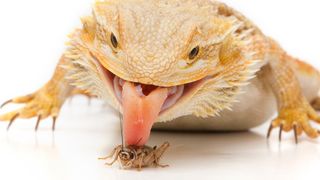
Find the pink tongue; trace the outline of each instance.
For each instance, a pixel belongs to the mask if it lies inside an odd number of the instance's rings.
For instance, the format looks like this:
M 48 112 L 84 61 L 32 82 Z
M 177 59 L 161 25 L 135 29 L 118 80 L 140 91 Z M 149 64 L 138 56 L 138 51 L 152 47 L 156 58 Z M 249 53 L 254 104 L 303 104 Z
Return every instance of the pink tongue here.
M 124 136 L 126 145 L 132 145 L 141 146 L 145 145 L 149 138 L 151 129 L 154 122 L 160 112 L 161 108 L 167 97 L 168 92 L 167 88 L 158 88 L 154 90 L 147 96 L 140 96 L 135 87 L 134 84 L 126 81 L 123 86 L 122 95 L 123 113 L 123 117 L 124 121 L 123 124 Z

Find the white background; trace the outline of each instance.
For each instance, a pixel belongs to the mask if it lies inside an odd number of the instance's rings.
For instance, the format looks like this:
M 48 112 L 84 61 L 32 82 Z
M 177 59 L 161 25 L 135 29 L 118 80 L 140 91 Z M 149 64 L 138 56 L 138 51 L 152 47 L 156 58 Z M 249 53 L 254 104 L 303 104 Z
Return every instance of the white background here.
M 94 101 L 89 107 L 85 98 L 80 97 L 75 99 L 71 104 L 67 103 L 64 107 L 57 125 L 57 131 L 53 134 L 50 130 L 51 120 L 42 122 L 39 133 L 34 133 L 33 128 L 36 120 L 20 120 L 15 123 L 9 133 L 5 132 L 6 123 L 0 122 L 0 179 L 54 179 L 97 179 L 174 179 L 193 179 L 197 178 L 210 179 L 267 179 L 271 178 L 278 179 L 282 178 L 299 179 L 318 178 L 320 163 L 320 141 L 309 141 L 306 137 L 301 137 L 301 142 L 298 146 L 294 145 L 291 134 L 287 134 L 283 143 L 278 144 L 275 132 L 268 144 L 265 138 L 267 124 L 250 132 L 244 133 L 218 134 L 198 134 L 153 132 L 150 144 L 159 144 L 168 139 L 172 145 L 162 162 L 170 164 L 170 168 L 162 169 L 148 169 L 142 172 L 128 171 L 119 170 L 117 165 L 111 168 L 103 166 L 103 162 L 97 160 L 97 157 L 104 155 L 119 143 L 119 128 L 116 116 L 100 102 Z M 0 0 L 0 103 L 15 96 L 30 93 L 42 86 L 51 76 L 55 66 L 64 48 L 64 44 L 67 40 L 67 34 L 71 32 L 73 28 L 80 25 L 79 17 L 91 13 L 92 0 L 20 0 L 10 1 Z M 291 54 L 307 61 L 320 69 L 320 25 L 319 21 L 320 13 L 320 2 L 313 0 L 293 0 L 289 1 L 269 0 L 224 0 L 229 4 L 250 18 L 267 34 L 277 40 Z

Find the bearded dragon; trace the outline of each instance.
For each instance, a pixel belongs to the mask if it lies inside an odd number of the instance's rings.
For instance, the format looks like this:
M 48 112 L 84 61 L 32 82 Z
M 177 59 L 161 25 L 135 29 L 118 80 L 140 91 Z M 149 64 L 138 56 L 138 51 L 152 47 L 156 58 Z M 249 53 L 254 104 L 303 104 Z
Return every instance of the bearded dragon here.
M 216 1 L 200 0 L 103 0 L 94 2 L 92 15 L 81 18 L 83 26 L 74 30 L 69 36 L 69 41 L 51 80 L 38 90 L 28 95 L 14 98 L 6 102 L 3 106 L 9 103 L 21 103 L 25 105 L 20 109 L 1 115 L 0 120 L 10 122 L 8 127 L 18 118 L 27 118 L 38 117 L 36 128 L 41 121 L 49 117 L 53 118 L 53 129 L 61 108 L 67 98 L 76 94 L 81 94 L 102 99 L 108 102 L 111 106 L 122 114 L 124 119 L 123 125 L 125 144 L 135 146 L 143 146 L 147 143 L 152 128 L 171 130 L 225 131 L 246 130 L 257 126 L 268 120 L 277 112 L 277 116 L 270 125 L 268 136 L 274 128 L 280 128 L 280 139 L 282 131 L 293 131 L 296 139 L 304 132 L 311 138 L 317 138 L 320 134 L 309 122 L 314 121 L 320 124 L 320 119 L 316 112 L 320 107 L 320 99 L 318 95 L 320 87 L 320 74 L 315 68 L 287 54 L 276 41 L 267 36 L 245 16 L 223 3 Z

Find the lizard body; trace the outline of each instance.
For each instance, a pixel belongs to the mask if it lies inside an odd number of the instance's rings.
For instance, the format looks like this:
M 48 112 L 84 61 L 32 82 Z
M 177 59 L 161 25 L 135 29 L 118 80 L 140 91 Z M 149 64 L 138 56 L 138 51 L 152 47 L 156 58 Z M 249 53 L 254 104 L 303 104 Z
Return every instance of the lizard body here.
M 75 30 L 70 36 L 70 40 L 51 80 L 39 90 L 27 96 L 15 98 L 5 103 L 26 103 L 25 107 L 0 116 L 0 120 L 13 122 L 17 118 L 25 118 L 38 117 L 38 122 L 50 116 L 56 118 L 62 105 L 67 98 L 75 94 L 83 94 L 100 98 L 107 101 L 124 116 L 124 136 L 127 144 L 142 146 L 147 142 L 152 128 L 182 130 L 244 130 L 260 125 L 278 112 L 278 116 L 272 123 L 268 132 L 277 127 L 285 131 L 294 130 L 296 137 L 304 132 L 310 137 L 315 138 L 319 136 L 317 130 L 311 127 L 309 120 L 320 122 L 319 118 L 314 108 L 318 109 L 320 104 L 318 93 L 320 86 L 320 75 L 316 69 L 288 55 L 275 41 L 263 34 L 261 30 L 240 13 L 220 2 L 205 0 L 119 0 L 96 1 L 92 15 L 82 18 L 83 27 Z M 309 104 L 313 101 L 313 107 Z

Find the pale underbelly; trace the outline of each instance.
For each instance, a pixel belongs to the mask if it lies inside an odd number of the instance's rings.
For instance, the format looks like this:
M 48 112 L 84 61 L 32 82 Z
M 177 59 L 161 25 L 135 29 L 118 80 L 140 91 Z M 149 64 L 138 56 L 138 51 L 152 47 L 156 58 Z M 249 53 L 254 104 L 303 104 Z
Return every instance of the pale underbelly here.
M 250 81 L 252 83 L 247 86 L 241 89 L 246 93 L 240 94 L 237 98 L 238 102 L 234 103 L 232 110 L 233 111 L 227 110 L 222 111 L 219 116 L 207 118 L 199 118 L 193 115 L 181 117 L 172 121 L 163 123 L 156 123 L 153 128 L 161 130 L 181 130 L 204 131 L 232 131 L 247 130 L 254 127 L 258 126 L 267 121 L 275 115 L 277 107 L 275 98 L 270 87 L 263 83 L 262 79 L 256 78 Z

